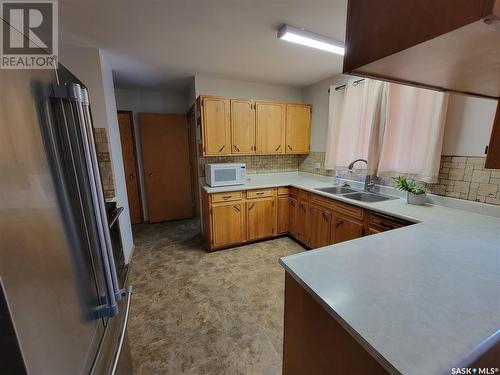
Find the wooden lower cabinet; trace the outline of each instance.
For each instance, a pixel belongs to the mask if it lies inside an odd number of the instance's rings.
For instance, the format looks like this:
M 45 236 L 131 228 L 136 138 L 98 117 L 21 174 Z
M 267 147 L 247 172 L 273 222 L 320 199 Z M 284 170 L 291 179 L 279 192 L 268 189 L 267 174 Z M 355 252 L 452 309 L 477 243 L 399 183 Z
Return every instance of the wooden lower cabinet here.
M 304 200 L 299 200 L 297 207 L 296 213 L 295 224 L 296 238 L 305 245 L 309 246 L 309 225 L 310 227 L 309 218 L 309 203 Z
M 297 219 L 298 203 L 296 198 L 290 197 L 289 200 L 289 228 L 288 232 L 294 237 L 296 238 L 297 236 Z
M 312 248 L 319 248 L 331 244 L 331 227 L 332 215 L 331 211 L 321 207 L 317 206 L 311 205 L 310 212 L 310 242 L 309 246 Z
M 208 194 L 202 190 L 202 207 L 203 235 L 206 240 L 210 250 L 219 249 L 238 245 L 246 242 L 275 237 L 287 233 L 296 239 L 308 248 L 318 248 L 346 241 L 400 227 L 413 224 L 405 220 L 363 209 L 357 206 L 318 195 L 294 188 L 267 189 Z
M 252 241 L 264 238 L 273 237 L 276 233 L 275 226 L 276 221 L 275 198 L 270 198 L 268 199 L 260 199 L 247 202 L 247 240 Z
M 278 197 L 277 204 L 277 234 L 281 234 L 289 232 L 290 224 L 290 206 L 292 197 L 287 196 L 282 197 Z
M 335 216 L 333 223 L 332 230 L 332 243 L 338 243 L 358 238 L 364 236 L 364 224 L 360 222 L 357 222 L 347 217 Z
M 212 246 L 217 247 L 240 244 L 245 241 L 245 211 L 243 202 L 233 202 L 233 203 L 214 205 L 211 209 L 212 235 Z

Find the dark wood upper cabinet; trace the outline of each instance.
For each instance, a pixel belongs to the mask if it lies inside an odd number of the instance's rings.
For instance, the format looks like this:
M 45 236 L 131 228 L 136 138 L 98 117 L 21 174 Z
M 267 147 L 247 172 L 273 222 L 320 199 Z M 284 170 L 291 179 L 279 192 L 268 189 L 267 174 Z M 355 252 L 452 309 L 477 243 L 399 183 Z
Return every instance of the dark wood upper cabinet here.
M 349 0 L 348 5 L 346 39 L 346 53 L 344 57 L 344 73 L 381 79 L 430 88 L 439 89 L 498 99 L 500 94 L 500 0 Z
M 497 105 L 497 109 L 493 127 L 489 145 L 485 164 L 485 168 L 492 169 L 500 169 L 500 101 Z

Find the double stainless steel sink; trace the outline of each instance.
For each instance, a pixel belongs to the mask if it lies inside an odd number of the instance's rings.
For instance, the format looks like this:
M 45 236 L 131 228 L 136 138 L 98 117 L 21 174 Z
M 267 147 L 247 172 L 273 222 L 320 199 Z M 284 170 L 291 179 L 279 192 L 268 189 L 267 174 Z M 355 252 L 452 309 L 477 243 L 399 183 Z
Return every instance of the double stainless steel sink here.
M 397 198 L 375 193 L 356 190 L 350 187 L 340 186 L 332 186 L 334 187 L 318 188 L 314 190 L 316 190 L 335 195 L 340 195 L 345 198 L 352 199 L 358 201 L 371 203 L 375 202 L 379 202 L 389 200 L 397 199 Z

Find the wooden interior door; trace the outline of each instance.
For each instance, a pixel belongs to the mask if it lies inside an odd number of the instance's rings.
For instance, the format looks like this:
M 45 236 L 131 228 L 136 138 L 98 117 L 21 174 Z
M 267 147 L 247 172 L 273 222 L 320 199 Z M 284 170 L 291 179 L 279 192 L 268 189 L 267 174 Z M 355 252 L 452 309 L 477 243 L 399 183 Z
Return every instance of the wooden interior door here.
M 149 216 L 150 223 L 164 221 L 191 218 L 193 213 L 189 160 L 188 131 L 185 115 L 154 113 L 139 113 L 141 139 Z
M 269 199 L 263 199 L 247 202 L 247 221 L 248 235 L 247 237 L 249 241 L 270 237 L 275 234 L 275 223 L 276 219 L 275 210 L 275 202 L 273 197 Z
M 351 240 L 357 238 L 362 237 L 364 233 L 364 224 L 356 222 L 341 216 L 336 216 L 333 221 L 331 239 L 332 237 L 332 243 L 339 243 L 345 241 Z
M 311 105 L 293 104 L 288 104 L 287 107 L 286 132 L 286 146 L 285 153 L 295 154 L 299 153 L 302 154 L 309 153 L 311 126 Z
M 203 150 L 203 154 L 207 156 L 211 156 L 228 155 L 230 152 L 230 100 L 228 99 L 217 97 L 203 97 L 201 104 L 202 106 L 202 114 Z
M 213 206 L 211 211 L 213 227 L 212 230 L 213 246 L 218 247 L 241 243 L 245 240 L 244 209 L 244 203 L 240 202 L 231 203 Z
M 191 185 L 194 214 L 195 218 L 200 216 L 200 198 L 198 168 L 198 164 L 196 136 L 196 128 L 195 111 L 194 106 L 188 111 L 187 118 L 188 133 L 189 153 L 190 172 L 191 180 Z
M 311 227 L 310 236 L 310 244 L 311 248 L 318 248 L 329 245 L 331 243 L 330 239 L 331 225 L 331 212 L 323 208 L 311 205 L 310 214 L 310 223 Z
M 274 102 L 256 101 L 255 105 L 256 111 L 256 154 L 282 154 L 285 152 L 284 147 L 286 112 L 286 104 L 278 102 Z
M 128 111 L 118 111 L 118 119 L 123 162 L 126 184 L 131 224 L 137 224 L 143 221 L 141 197 L 140 187 L 138 175 L 138 171 L 134 129 L 132 112 Z
M 252 100 L 236 99 L 231 99 L 231 154 L 255 154 L 255 112 L 253 108 L 254 104 Z

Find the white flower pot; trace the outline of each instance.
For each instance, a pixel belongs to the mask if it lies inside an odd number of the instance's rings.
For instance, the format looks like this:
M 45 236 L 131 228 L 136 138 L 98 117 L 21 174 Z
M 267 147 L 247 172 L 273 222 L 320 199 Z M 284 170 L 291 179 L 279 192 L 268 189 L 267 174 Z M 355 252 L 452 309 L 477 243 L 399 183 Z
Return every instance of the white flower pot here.
M 426 193 L 420 194 L 414 194 L 410 192 L 408 192 L 407 195 L 407 202 L 408 204 L 417 205 L 425 205 L 427 202 L 427 195 Z

